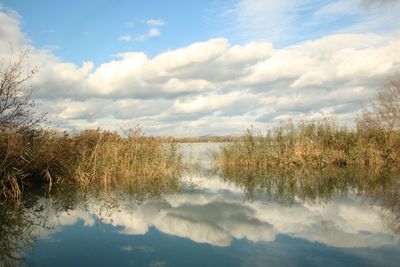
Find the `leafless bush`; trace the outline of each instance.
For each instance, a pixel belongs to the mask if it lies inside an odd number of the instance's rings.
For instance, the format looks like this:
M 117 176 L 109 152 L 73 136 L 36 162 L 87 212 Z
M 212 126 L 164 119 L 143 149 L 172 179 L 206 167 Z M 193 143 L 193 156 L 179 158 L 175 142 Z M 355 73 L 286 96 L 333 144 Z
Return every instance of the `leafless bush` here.
M 27 83 L 38 71 L 37 67 L 27 69 L 26 61 L 31 50 L 27 49 L 20 52 L 16 57 L 11 52 L 11 56 L 8 59 L 0 58 L 0 129 L 17 128 L 29 128 L 35 126 L 43 119 L 43 115 L 39 116 L 35 111 L 36 104 L 32 97 L 32 93 Z
M 386 127 L 390 130 L 398 130 L 400 127 L 400 75 L 398 75 L 392 78 L 391 78 L 389 82 L 384 86 L 377 96 L 377 103 L 374 107 L 378 117 L 384 125 Z

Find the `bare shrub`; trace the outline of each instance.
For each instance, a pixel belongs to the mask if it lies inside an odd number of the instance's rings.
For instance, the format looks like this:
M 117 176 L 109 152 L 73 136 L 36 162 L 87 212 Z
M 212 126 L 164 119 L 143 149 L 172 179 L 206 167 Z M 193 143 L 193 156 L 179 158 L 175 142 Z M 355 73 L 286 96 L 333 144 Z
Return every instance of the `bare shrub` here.
M 27 49 L 22 51 L 15 57 L 12 54 L 8 59 L 0 58 L 0 129 L 19 128 L 29 128 L 38 124 L 43 118 L 43 116 L 39 116 L 35 111 L 35 102 L 32 98 L 32 93 L 27 83 L 38 71 L 38 67 L 28 68 L 26 62 L 31 51 Z

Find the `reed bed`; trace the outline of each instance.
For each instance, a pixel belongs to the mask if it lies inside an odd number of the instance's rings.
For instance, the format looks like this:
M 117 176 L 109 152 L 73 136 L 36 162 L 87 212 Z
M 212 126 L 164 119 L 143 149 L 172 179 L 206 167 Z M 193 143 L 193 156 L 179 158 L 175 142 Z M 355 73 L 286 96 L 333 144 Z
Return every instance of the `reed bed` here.
M 90 189 L 94 188 L 106 190 L 113 188 L 119 188 L 133 193 L 155 191 L 161 191 L 168 187 L 177 187 L 182 163 L 178 147 L 172 138 L 146 137 L 138 131 L 133 131 L 126 137 L 122 137 L 116 133 L 99 130 L 88 130 L 73 136 L 52 132 L 32 130 L 20 133 L 4 131 L 0 133 L 0 199 L 20 199 L 25 187 L 34 184 L 46 184 L 49 191 L 54 187 L 66 185 L 73 185 L 83 189 Z
M 363 167 L 371 169 L 379 169 L 386 166 L 400 165 L 400 133 L 396 131 L 390 131 L 384 128 L 367 128 L 360 124 L 353 130 L 339 126 L 328 120 L 318 121 L 303 121 L 295 125 L 290 121 L 272 129 L 263 135 L 252 130 L 248 130 L 242 139 L 224 147 L 216 158 L 216 163 L 224 168 L 240 169 L 244 167 L 263 170 L 277 168 L 323 168 L 328 166 L 343 167 Z

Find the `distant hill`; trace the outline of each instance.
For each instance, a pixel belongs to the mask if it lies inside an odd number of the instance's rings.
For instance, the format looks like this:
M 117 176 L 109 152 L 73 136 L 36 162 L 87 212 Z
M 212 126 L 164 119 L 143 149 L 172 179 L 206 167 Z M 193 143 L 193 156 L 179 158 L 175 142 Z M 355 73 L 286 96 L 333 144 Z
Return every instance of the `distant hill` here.
M 218 135 L 205 135 L 201 136 L 179 137 L 174 139 L 178 142 L 230 142 L 238 140 L 242 137 L 241 136 L 227 135 L 222 135 L 224 136 Z

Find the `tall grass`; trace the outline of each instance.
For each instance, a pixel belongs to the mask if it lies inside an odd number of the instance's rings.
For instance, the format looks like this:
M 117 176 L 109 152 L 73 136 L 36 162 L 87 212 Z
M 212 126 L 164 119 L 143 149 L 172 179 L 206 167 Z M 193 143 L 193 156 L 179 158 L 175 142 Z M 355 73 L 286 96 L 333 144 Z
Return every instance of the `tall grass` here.
M 296 168 L 305 166 L 309 168 L 321 168 L 329 166 L 343 167 L 350 166 L 364 167 L 374 169 L 378 169 L 385 166 L 400 164 L 400 133 L 396 131 L 390 131 L 383 128 L 367 128 L 360 124 L 353 130 L 339 126 L 330 120 L 316 121 L 303 121 L 295 125 L 290 121 L 272 129 L 263 135 L 252 130 L 247 130 L 246 134 L 242 139 L 224 147 L 217 159 L 219 164 L 225 168 L 229 167 L 239 169 L 243 167 L 257 169 L 284 168 Z
M 7 132 L 0 132 L 0 199 L 19 199 L 25 186 L 32 184 L 47 184 L 49 189 L 55 186 L 70 184 L 83 188 L 100 188 L 105 190 L 117 187 L 134 193 L 152 190 L 161 190 L 169 186 L 177 186 L 181 167 L 181 157 L 176 143 L 171 138 L 151 137 L 145 137 L 138 131 L 134 131 L 124 138 L 115 133 L 98 130 L 86 130 L 75 136 L 63 135 L 56 133 L 41 131 L 28 131 L 23 133 Z
M 137 133 L 131 135 L 126 138 L 122 138 L 115 134 L 93 131 L 82 134 L 78 137 L 78 142 L 84 144 L 82 149 L 78 157 L 78 163 L 73 178 L 74 182 L 84 187 L 95 184 L 100 185 L 106 189 L 110 187 L 120 187 L 134 192 L 138 191 L 149 190 L 153 188 L 164 188 L 170 186 L 175 183 L 181 168 L 181 157 L 176 144 L 173 139 L 156 137 L 144 137 Z

